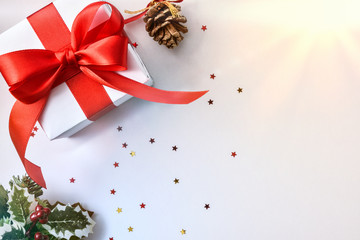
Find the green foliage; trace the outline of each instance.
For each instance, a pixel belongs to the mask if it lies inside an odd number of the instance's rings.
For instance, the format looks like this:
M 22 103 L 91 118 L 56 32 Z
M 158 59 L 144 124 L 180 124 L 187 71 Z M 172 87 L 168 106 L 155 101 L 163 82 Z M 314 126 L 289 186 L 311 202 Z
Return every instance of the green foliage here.
M 77 239 L 88 236 L 88 234 L 92 232 L 92 229 L 95 223 L 91 218 L 88 211 L 82 209 L 79 203 L 72 206 L 63 204 L 58 202 L 52 208 L 48 223 L 43 227 L 48 230 L 50 234 L 58 238 L 63 239 Z
M 0 184 L 0 240 L 33 240 L 34 233 L 40 232 L 44 235 L 48 235 L 50 240 L 78 240 L 87 236 L 91 233 L 95 223 L 91 218 L 93 213 L 86 210 L 78 203 L 71 205 L 67 205 L 57 202 L 52 206 L 47 200 L 37 198 L 42 195 L 42 188 L 31 180 L 28 176 L 21 177 L 15 177 L 9 182 L 11 189 L 10 193 Z M 34 224 L 30 220 L 30 214 L 32 214 L 37 204 L 51 209 L 47 224 L 42 224 L 36 220 Z
M 10 218 L 4 218 L 6 217 L 0 219 L 0 227 L 4 226 L 6 224 L 10 224 L 11 222 Z M 10 217 L 10 214 L 9 215 Z
M 26 189 L 19 188 L 15 185 L 10 193 L 9 202 L 8 201 L 9 207 L 9 211 L 11 214 L 11 220 L 18 222 L 21 225 L 25 225 L 26 222 L 30 215 L 31 211 L 31 206 L 35 200 L 33 195 L 29 194 Z
M 11 217 L 10 216 L 10 214 L 8 212 L 8 203 L 7 205 L 8 199 L 8 193 L 1 184 L 0 187 L 0 219 L 5 218 Z
M 25 229 L 23 228 L 17 228 L 13 227 L 12 226 L 11 231 L 3 233 L 2 240 L 26 240 L 29 238 L 26 238 L 25 233 Z
M 10 181 L 11 185 L 10 183 L 11 186 L 16 185 L 21 188 L 27 188 L 27 189 L 30 194 L 32 194 L 37 198 L 43 194 L 42 187 L 36 183 L 28 176 L 22 176 L 21 179 L 18 175 L 17 177 L 13 176 L 13 180 Z

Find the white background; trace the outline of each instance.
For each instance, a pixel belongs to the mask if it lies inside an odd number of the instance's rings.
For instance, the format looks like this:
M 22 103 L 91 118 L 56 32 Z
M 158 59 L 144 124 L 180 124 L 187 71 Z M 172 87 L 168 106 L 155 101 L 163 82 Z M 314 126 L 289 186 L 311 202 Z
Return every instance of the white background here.
M 189 32 L 178 48 L 173 51 L 159 45 L 148 37 L 141 20 L 126 26 L 129 37 L 140 45 L 137 49 L 155 82 L 155 87 L 168 90 L 211 90 L 208 94 L 190 105 L 180 106 L 152 103 L 133 98 L 72 138 L 49 141 L 41 130 L 30 141 L 27 156 L 42 167 L 48 186 L 44 197 L 69 203 L 80 202 L 87 208 L 96 212 L 95 219 L 97 223 L 92 240 L 109 239 L 146 240 L 179 239 L 278 240 L 299 239 L 360 240 L 360 172 L 359 153 L 360 116 L 359 73 L 360 53 L 358 45 L 360 21 L 351 20 L 352 27 L 335 33 L 328 25 L 309 20 L 310 9 L 317 17 L 329 4 L 319 0 L 307 5 L 302 1 L 225 1 L 187 0 L 182 3 L 183 13 L 188 19 Z M 21 175 L 25 172 L 10 140 L 8 132 L 8 117 L 14 100 L 8 92 L 5 82 L 0 80 L 0 133 L 1 171 L 0 182 L 6 186 L 12 175 Z M 45 0 L 0 0 L 0 32 L 4 31 L 51 1 Z M 148 2 L 142 0 L 134 1 L 111 1 L 120 11 L 142 9 Z M 340 1 L 334 1 L 334 17 L 343 10 Z M 155 144 L 149 144 L 149 138 L 155 138 Z M 115 161 L 121 165 L 118 169 L 112 165 Z M 202 32 L 201 25 L 206 25 L 208 30 Z M 122 208 L 124 212 L 117 214 L 116 208 Z M 243 93 L 237 93 L 238 87 L 244 88 Z M 178 185 L 172 181 L 176 178 L 181 179 Z M 146 204 L 146 209 L 140 209 L 141 202 Z M 130 157 L 130 151 L 135 151 L 136 157 Z M 132 233 L 127 230 L 130 225 L 135 229 Z M 119 126 L 124 127 L 120 133 L 115 129 Z M 209 99 L 215 100 L 213 105 L 207 104 Z M 231 157 L 231 152 L 237 152 L 236 158 Z M 216 74 L 216 79 L 210 79 L 210 74 Z M 183 229 L 187 230 L 185 236 L 179 232 Z M 115 195 L 110 194 L 111 189 L 117 190 Z M 310 8 L 317 5 L 319 12 Z M 68 182 L 74 176 L 76 183 Z M 208 202 L 210 210 L 203 208 Z M 124 141 L 129 145 L 122 149 Z M 174 144 L 179 148 L 172 152 Z

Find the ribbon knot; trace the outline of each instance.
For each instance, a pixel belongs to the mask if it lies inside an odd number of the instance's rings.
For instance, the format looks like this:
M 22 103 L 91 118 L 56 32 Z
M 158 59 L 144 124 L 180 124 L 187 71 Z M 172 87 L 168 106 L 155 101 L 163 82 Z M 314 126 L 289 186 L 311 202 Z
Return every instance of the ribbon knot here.
M 74 66 L 78 68 L 79 67 L 78 62 L 78 61 L 74 52 L 72 48 L 70 47 L 62 51 L 58 52 L 55 53 L 56 58 L 58 59 L 63 66 L 67 66 L 69 65 Z

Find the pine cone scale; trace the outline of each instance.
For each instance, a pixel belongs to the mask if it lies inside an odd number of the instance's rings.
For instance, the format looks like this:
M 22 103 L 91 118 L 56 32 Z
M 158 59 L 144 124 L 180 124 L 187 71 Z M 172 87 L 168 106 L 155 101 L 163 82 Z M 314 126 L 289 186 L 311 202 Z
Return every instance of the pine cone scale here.
M 144 22 L 147 23 L 145 27 L 151 37 L 161 45 L 165 45 L 169 48 L 173 48 L 177 46 L 183 39 L 182 33 L 188 33 L 188 28 L 180 23 L 186 23 L 187 21 L 186 17 L 180 15 L 181 7 L 174 4 L 170 4 L 178 10 L 177 16 L 173 15 L 170 9 L 166 4 L 162 3 L 158 3 L 150 8 L 146 14 L 144 18 Z

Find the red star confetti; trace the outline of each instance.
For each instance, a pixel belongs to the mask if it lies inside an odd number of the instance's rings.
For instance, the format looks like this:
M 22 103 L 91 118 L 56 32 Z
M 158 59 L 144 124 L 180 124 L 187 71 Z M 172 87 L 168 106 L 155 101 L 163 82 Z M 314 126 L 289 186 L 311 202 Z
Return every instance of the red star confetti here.
M 116 192 L 113 188 L 111 191 L 110 189 L 110 194 L 115 195 Z
M 123 149 L 124 148 L 127 148 L 128 144 L 126 142 L 122 144 Z
M 149 142 L 152 144 L 155 143 L 155 139 L 154 138 L 150 138 Z
M 117 127 L 118 132 L 122 131 L 122 127 L 120 126 Z
M 110 240 L 114 240 L 114 238 L 112 237 L 110 238 L 108 239 Z
M 36 132 L 38 131 L 38 127 L 36 125 L 34 128 L 35 133 Z
M 140 203 L 140 207 L 143 209 L 145 209 L 146 204 L 142 203 L 141 205 Z
M 205 204 L 204 208 L 207 210 L 210 208 L 210 204 Z
M 242 93 L 243 91 L 243 89 L 239 87 L 238 90 L 237 88 L 238 93 Z
M 207 26 L 206 25 L 202 25 L 202 26 L 201 30 L 206 31 L 207 30 Z
M 178 147 L 176 145 L 172 147 L 173 152 L 174 151 L 177 151 Z
M 215 77 L 215 74 L 211 74 L 210 77 L 211 79 L 215 79 L 216 75 Z
M 137 48 L 138 44 L 135 42 L 131 44 L 136 48 Z
M 208 102 L 209 105 L 213 105 L 213 102 L 215 102 L 211 99 L 209 99 Z
M 70 181 L 70 183 L 75 183 L 75 180 L 77 179 L 71 178 Z
M 36 136 L 35 135 L 35 133 L 33 132 L 29 135 L 32 137 Z
M 231 156 L 235 158 L 237 156 L 236 152 L 232 152 L 231 155 Z
M 133 228 L 130 226 L 128 229 L 129 232 L 133 232 Z
M 119 163 L 117 162 L 116 162 L 113 164 L 115 168 L 118 167 L 119 167 Z

